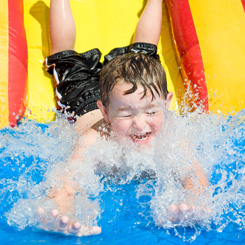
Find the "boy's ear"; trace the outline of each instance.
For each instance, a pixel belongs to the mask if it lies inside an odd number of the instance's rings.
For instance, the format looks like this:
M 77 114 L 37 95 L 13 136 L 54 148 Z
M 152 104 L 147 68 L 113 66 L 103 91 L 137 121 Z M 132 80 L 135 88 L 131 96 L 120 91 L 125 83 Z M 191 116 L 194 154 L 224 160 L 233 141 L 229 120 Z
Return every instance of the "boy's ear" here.
M 109 120 L 106 107 L 103 105 L 101 100 L 98 100 L 97 103 L 97 105 L 101 112 L 105 121 L 108 123 L 109 123 Z
M 166 103 L 166 107 L 167 109 L 171 106 L 170 105 L 173 95 L 173 93 L 171 92 L 169 92 L 167 96 Z

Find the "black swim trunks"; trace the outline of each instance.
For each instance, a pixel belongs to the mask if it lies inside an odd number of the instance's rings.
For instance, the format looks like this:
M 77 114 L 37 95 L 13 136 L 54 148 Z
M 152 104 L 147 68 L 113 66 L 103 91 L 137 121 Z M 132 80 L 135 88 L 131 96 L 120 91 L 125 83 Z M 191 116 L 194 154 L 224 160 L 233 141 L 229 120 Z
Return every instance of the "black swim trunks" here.
M 93 110 L 98 109 L 96 102 L 100 99 L 99 80 L 99 74 L 102 68 L 102 64 L 100 63 L 101 53 L 98 49 L 93 49 L 83 53 L 78 53 L 72 50 L 68 50 L 57 53 L 50 56 L 45 59 L 44 65 L 47 71 L 53 75 L 56 88 L 57 109 L 67 113 L 73 118 L 74 122 L 77 116 L 81 116 Z M 104 64 L 105 64 L 117 56 L 132 52 L 133 53 L 142 53 L 147 54 L 155 59 L 159 60 L 159 56 L 157 54 L 157 46 L 149 43 L 135 43 L 125 47 L 112 49 L 104 58 Z

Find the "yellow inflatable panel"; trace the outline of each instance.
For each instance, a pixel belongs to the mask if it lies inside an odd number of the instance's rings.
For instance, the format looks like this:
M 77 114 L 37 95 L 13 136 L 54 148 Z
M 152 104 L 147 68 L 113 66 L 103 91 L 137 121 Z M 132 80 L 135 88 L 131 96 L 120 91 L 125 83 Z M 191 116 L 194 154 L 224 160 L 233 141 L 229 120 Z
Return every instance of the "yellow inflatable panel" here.
M 242 0 L 190 0 L 189 2 L 198 38 L 203 60 L 206 80 L 208 89 L 210 111 L 216 112 L 228 113 L 234 111 L 239 111 L 245 108 L 245 103 L 244 99 L 245 93 L 245 64 L 244 60 L 245 54 L 245 13 L 242 4 Z
M 1 8 L 2 8 L 0 16 L 0 45 L 1 43 L 0 52 L 0 58 L 1 66 L 5 69 L 1 69 L 0 90 L 0 127 L 3 126 L 8 125 L 9 110 L 8 109 L 8 34 L 6 37 L 6 33 L 8 33 L 8 5 L 7 1 L 1 1 Z
M 220 112 L 226 114 L 235 111 L 239 111 L 244 108 L 243 96 L 245 92 L 245 64 L 244 60 L 245 54 L 245 14 L 240 0 L 189 0 L 189 3 L 197 34 L 203 59 L 208 92 L 209 110 L 216 113 Z M 139 18 L 146 4 L 146 0 L 70 0 L 72 9 L 76 24 L 77 30 L 76 51 L 82 52 L 98 47 L 104 55 L 115 47 L 125 46 L 132 42 L 135 29 Z M 53 120 L 56 115 L 52 110 L 56 107 L 51 76 L 43 70 L 42 64 L 45 58 L 50 52 L 48 28 L 49 8 L 49 0 L 24 0 L 24 17 L 28 48 L 28 86 L 29 102 L 27 114 L 29 119 L 35 119 L 42 122 Z M 185 89 L 176 59 L 173 45 L 171 25 L 165 4 L 163 10 L 163 18 L 162 33 L 158 48 L 163 66 L 166 70 L 169 90 L 174 92 L 174 98 L 171 105 L 171 109 L 176 110 L 181 105 L 189 103 L 185 95 Z
M 115 47 L 126 46 L 132 42 L 134 32 L 139 18 L 143 10 L 146 1 L 132 0 L 71 0 L 71 5 L 76 24 L 77 32 L 76 46 L 75 47 L 78 52 L 83 52 L 93 48 L 98 47 L 102 52 L 104 56 L 106 54 Z M 36 1 L 30 0 L 24 0 L 24 16 L 28 47 L 29 67 L 28 85 L 29 103 L 27 112 L 30 119 L 35 119 L 42 122 L 48 121 L 54 119 L 54 114 L 51 110 L 56 107 L 51 76 L 43 70 L 42 65 L 45 58 L 50 52 L 48 28 L 49 8 L 49 0 Z M 167 15 L 165 7 L 164 10 L 164 20 L 166 28 L 163 31 L 163 37 L 168 37 L 159 42 L 159 51 L 162 55 L 162 50 L 167 53 L 165 57 L 160 57 L 167 71 L 172 69 L 171 66 L 166 66 L 166 59 L 175 67 L 174 71 L 178 69 L 175 59 L 171 39 L 169 27 L 167 20 Z M 179 74 L 175 72 L 167 72 L 169 83 L 169 90 L 174 91 L 171 80 L 176 78 Z M 172 104 L 173 110 L 177 108 L 176 98 Z

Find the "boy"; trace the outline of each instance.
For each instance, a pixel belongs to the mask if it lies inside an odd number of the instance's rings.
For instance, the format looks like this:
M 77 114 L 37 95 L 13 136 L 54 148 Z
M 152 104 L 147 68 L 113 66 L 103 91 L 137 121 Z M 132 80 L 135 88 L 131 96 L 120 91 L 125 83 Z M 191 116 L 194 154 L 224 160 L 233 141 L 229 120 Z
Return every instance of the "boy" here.
M 87 148 L 94 143 L 100 137 L 105 137 L 123 144 L 130 144 L 140 150 L 152 147 L 155 139 L 162 127 L 165 117 L 164 109 L 169 107 L 173 94 L 167 91 L 165 72 L 159 61 L 157 53 L 157 46 L 161 32 L 162 0 L 149 0 L 137 26 L 135 35 L 134 44 L 126 47 L 112 50 L 105 58 L 104 67 L 100 64 L 100 53 L 98 49 L 91 50 L 82 54 L 78 54 L 74 51 L 75 35 L 75 25 L 70 7 L 69 0 L 51 0 L 50 11 L 50 18 L 51 56 L 46 59 L 45 63 L 46 67 L 53 75 L 57 85 L 56 92 L 59 107 L 71 115 L 70 120 L 75 121 L 75 126 L 83 135 L 78 141 L 71 158 L 72 163 L 78 160 L 82 163 Z M 80 222 L 69 221 L 69 217 L 64 214 L 74 212 L 73 199 L 77 189 L 76 185 L 72 182 L 70 177 L 72 173 L 68 172 L 61 180 L 64 184 L 55 187 L 50 191 L 49 196 L 57 205 L 57 209 L 53 210 L 51 214 L 55 225 L 50 230 L 80 236 L 98 234 L 102 231 L 99 226 L 89 227 L 81 226 Z M 204 174 L 197 168 L 196 173 L 199 177 L 200 187 L 208 184 Z M 184 185 L 190 189 L 194 189 L 191 178 L 186 178 Z M 39 207 L 38 212 L 40 216 L 44 215 L 44 209 Z M 98 80 L 100 73 L 100 93 Z M 170 207 L 175 211 L 179 207 Z M 182 205 L 181 209 L 189 208 Z M 46 225 L 45 229 L 49 230 Z

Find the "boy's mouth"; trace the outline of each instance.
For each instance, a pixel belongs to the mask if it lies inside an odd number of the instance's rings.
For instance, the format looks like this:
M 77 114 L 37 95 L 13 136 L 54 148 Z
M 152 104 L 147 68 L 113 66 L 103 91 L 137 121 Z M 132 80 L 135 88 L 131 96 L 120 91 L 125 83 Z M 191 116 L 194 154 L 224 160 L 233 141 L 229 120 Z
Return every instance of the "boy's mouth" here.
M 130 136 L 134 143 L 140 144 L 144 144 L 148 143 L 151 137 L 151 132 L 146 132 L 148 133 L 140 134 L 134 134 L 130 135 Z

